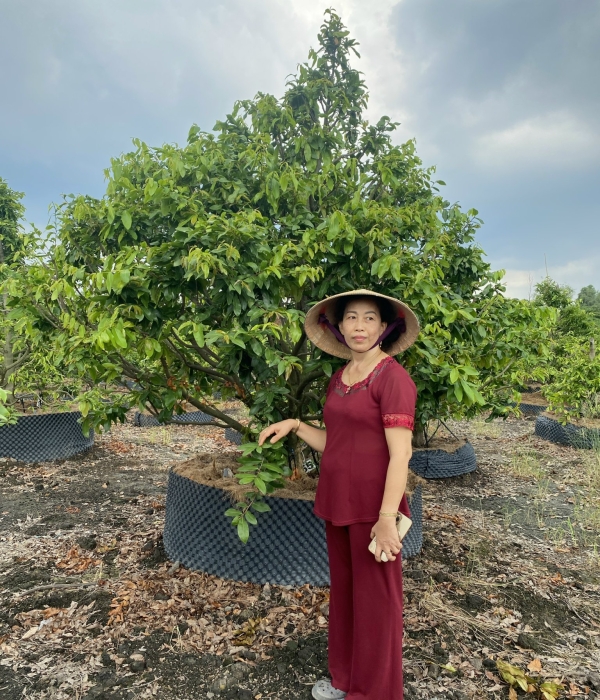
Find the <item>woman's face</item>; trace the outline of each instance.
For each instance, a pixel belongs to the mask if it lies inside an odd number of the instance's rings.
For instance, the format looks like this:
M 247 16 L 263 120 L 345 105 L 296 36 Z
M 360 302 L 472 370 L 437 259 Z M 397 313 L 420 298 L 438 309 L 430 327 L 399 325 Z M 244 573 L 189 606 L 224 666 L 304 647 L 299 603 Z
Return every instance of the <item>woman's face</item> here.
M 373 346 L 388 324 L 381 320 L 380 313 L 376 303 L 365 300 L 350 301 L 345 308 L 343 319 L 339 324 L 339 329 L 351 350 L 358 352 L 365 352 Z

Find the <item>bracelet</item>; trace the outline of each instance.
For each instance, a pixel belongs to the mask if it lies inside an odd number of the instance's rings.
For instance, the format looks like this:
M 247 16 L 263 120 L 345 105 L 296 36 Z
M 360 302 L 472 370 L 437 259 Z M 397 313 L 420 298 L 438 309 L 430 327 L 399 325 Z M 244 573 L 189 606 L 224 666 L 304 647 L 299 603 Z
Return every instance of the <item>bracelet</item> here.
M 400 513 L 399 512 L 393 513 L 385 513 L 381 511 L 379 511 L 379 515 L 381 516 L 398 517 L 396 516 Z
M 295 429 L 292 429 L 296 435 L 301 425 L 301 423 L 300 419 L 296 418 L 295 420 L 297 421 L 297 425 Z

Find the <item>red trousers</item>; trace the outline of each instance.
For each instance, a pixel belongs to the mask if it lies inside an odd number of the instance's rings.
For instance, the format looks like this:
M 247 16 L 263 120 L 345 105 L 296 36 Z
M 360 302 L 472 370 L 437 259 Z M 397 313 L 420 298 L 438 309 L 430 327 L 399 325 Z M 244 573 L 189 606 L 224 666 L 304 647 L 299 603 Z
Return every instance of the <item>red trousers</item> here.
M 402 652 L 403 632 L 403 596 L 401 555 L 393 561 L 379 563 L 368 550 L 373 523 L 359 523 L 346 526 L 336 526 L 326 520 L 326 532 L 331 579 L 328 640 L 329 654 L 329 669 L 333 687 L 347 692 L 346 700 L 403 700 Z

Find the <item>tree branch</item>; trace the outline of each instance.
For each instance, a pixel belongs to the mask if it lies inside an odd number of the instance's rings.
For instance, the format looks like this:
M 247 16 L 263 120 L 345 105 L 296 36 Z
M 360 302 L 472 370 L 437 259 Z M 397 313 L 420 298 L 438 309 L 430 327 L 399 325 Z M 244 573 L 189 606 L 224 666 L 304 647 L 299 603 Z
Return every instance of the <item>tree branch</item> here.
M 188 368 L 203 372 L 224 382 L 229 381 L 227 382 L 235 383 L 234 378 L 217 371 L 209 367 L 200 365 L 190 360 L 182 353 L 180 349 L 176 348 L 170 340 L 165 340 L 171 350 L 175 353 Z
M 40 305 L 35 302 L 32 302 L 33 305 L 43 318 L 51 324 L 55 329 L 60 330 L 60 324 L 58 319 L 50 312 L 45 309 Z
M 481 386 L 484 387 L 488 386 L 492 380 L 496 380 L 503 376 L 506 372 L 509 369 L 513 366 L 516 361 L 515 358 L 508 363 L 502 371 L 489 377 Z
M 186 392 L 183 392 L 183 398 L 188 402 L 203 412 L 214 417 L 219 419 L 226 424 L 226 427 L 231 427 L 240 432 L 244 432 L 246 430 L 245 426 L 240 423 L 226 414 L 211 406 L 200 401 Z
M 291 354 L 297 357 L 305 343 L 307 338 L 307 337 L 305 332 L 303 328 L 300 338 L 294 347 Z
M 300 381 L 296 389 L 295 396 L 299 397 L 306 387 L 315 380 L 325 375 L 324 371 L 320 368 L 315 370 L 314 370 L 303 377 Z

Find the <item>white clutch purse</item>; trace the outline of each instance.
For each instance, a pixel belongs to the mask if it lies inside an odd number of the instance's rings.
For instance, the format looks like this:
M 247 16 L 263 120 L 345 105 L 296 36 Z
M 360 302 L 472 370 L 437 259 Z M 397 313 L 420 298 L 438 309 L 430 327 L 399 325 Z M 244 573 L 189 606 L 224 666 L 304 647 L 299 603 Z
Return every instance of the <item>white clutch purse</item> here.
M 402 541 L 405 536 L 412 525 L 412 520 L 400 513 L 396 519 L 396 524 L 400 541 Z M 374 555 L 376 551 L 376 537 L 373 537 L 368 547 L 369 551 Z M 386 553 L 382 550 L 380 557 L 382 562 L 387 562 L 388 560 Z

